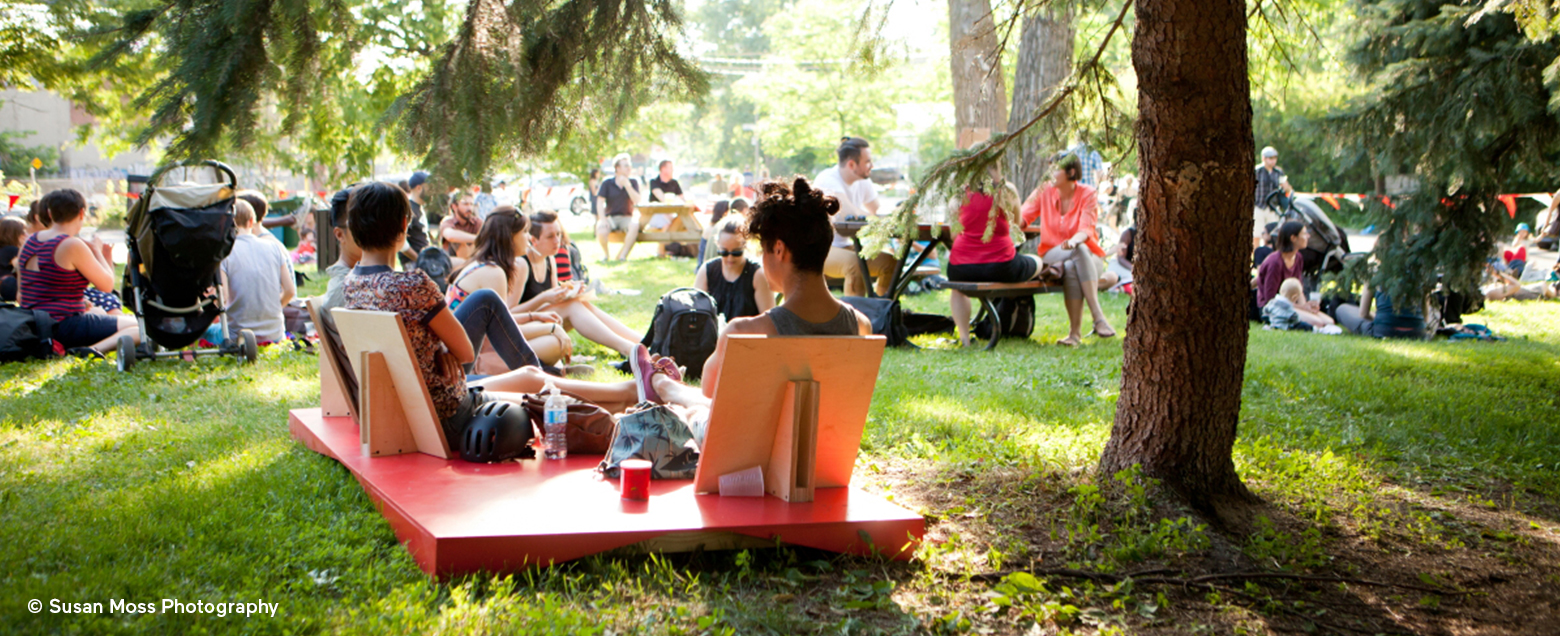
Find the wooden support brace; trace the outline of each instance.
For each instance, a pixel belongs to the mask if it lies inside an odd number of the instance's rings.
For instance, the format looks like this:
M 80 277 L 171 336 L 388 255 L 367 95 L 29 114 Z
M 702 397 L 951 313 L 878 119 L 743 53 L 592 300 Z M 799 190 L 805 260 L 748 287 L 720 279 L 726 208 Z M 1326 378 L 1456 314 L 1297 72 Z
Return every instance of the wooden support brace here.
M 343 388 L 341 377 L 329 352 L 322 347 L 318 355 L 321 381 L 321 408 L 323 416 L 332 417 L 352 416 L 349 401 Z
M 816 484 L 816 463 L 819 416 L 819 383 L 812 380 L 793 380 L 788 383 L 781 404 L 781 411 L 769 465 L 765 472 L 766 491 L 786 501 L 796 503 L 813 501 Z
M 362 382 L 360 386 L 360 434 L 363 453 L 369 456 L 388 456 L 416 452 L 418 447 L 406 417 L 384 354 L 376 351 L 366 351 L 361 353 Z

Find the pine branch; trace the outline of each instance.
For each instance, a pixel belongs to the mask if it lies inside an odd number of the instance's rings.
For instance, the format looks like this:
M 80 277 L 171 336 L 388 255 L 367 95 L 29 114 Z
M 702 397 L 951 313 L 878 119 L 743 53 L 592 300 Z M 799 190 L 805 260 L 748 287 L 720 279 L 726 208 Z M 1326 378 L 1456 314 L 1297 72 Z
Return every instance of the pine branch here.
M 878 250 L 891 237 L 899 237 L 907 244 L 918 236 L 918 210 L 929 193 L 960 193 L 967 187 L 983 191 L 990 190 L 982 181 L 981 175 L 991 166 L 1002 160 L 1009 145 L 1024 138 L 1032 128 L 1052 115 L 1091 78 L 1097 79 L 1102 69 L 1100 60 L 1135 3 L 1129 0 L 1124 3 L 1090 59 L 1075 68 L 1074 72 L 1055 92 L 1045 106 L 1016 130 L 998 135 L 968 150 L 955 152 L 929 169 L 918 185 L 915 193 L 904 201 L 886 223 L 880 222 L 872 224 L 865 233 L 865 249 Z M 955 234 L 960 230 L 958 214 L 950 214 L 948 220 Z M 1102 84 L 1096 83 L 1100 98 L 1104 100 Z M 941 233 L 941 227 L 933 225 L 933 235 Z

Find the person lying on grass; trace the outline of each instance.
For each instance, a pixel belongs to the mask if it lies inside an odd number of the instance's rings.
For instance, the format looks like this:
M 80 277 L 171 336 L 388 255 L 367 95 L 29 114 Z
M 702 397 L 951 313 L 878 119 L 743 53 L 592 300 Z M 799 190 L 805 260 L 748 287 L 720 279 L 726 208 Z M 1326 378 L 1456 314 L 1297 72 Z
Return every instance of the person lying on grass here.
M 1492 263 L 1486 266 L 1486 284 L 1480 288 L 1486 300 L 1494 301 L 1513 300 L 1524 301 L 1556 298 L 1560 293 L 1554 284 L 1548 281 L 1542 281 L 1525 285 L 1510 273 L 1497 269 Z M 1560 262 L 1555 266 L 1560 269 Z
M 643 402 L 672 405 L 701 439 L 730 334 L 744 334 L 778 336 L 826 335 L 870 335 L 870 321 L 860 312 L 837 300 L 828 290 L 822 273 L 833 238 L 830 216 L 839 208 L 837 202 L 810 187 L 805 179 L 797 178 L 792 188 L 781 182 L 764 183 L 762 201 L 749 213 L 748 230 L 762 244 L 762 271 L 772 289 L 783 290 L 785 301 L 760 315 L 731 321 L 722 332 L 715 351 L 704 365 L 704 384 L 698 389 L 683 383 L 681 371 L 672 359 L 652 357 L 642 345 L 637 345 L 630 360 L 635 379 L 611 383 L 549 378 L 533 367 L 472 382 L 490 395 L 539 392 L 550 380 L 556 387 L 618 413 Z

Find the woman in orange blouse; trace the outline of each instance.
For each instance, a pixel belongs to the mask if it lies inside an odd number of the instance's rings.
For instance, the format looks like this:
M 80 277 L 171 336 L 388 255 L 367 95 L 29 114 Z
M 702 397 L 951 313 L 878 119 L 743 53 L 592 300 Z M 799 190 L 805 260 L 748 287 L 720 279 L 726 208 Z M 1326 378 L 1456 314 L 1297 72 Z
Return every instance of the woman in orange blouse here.
M 1027 227 L 1039 219 L 1041 232 L 1038 252 L 1046 265 L 1061 264 L 1077 276 L 1064 276 L 1064 297 L 1070 324 L 1069 335 L 1057 343 L 1066 346 L 1077 346 L 1081 341 L 1082 307 L 1086 302 L 1093 317 L 1093 334 L 1106 339 L 1116 335 L 1099 305 L 1097 283 L 1099 276 L 1097 256 L 1103 258 L 1105 252 L 1099 245 L 1096 233 L 1098 210 L 1095 188 L 1078 182 L 1082 175 L 1081 163 L 1075 155 L 1067 154 L 1054 163 L 1050 181 L 1040 186 L 1030 195 L 1021 208 L 1023 222 Z

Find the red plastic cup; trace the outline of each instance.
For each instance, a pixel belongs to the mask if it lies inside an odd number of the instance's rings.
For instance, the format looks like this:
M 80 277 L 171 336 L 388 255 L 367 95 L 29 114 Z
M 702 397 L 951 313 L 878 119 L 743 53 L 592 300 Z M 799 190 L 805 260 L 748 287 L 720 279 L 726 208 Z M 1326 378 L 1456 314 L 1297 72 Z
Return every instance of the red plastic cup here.
M 621 498 L 632 500 L 648 500 L 652 463 L 641 459 L 631 459 L 621 462 Z

